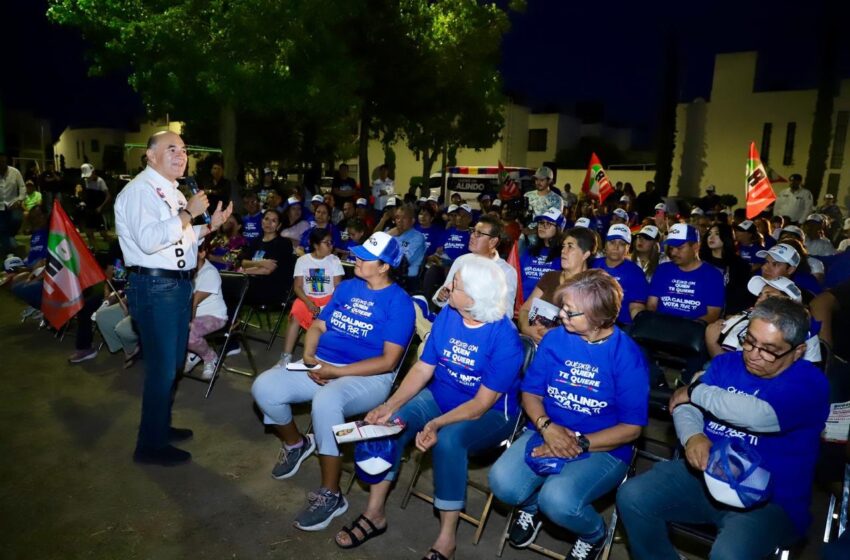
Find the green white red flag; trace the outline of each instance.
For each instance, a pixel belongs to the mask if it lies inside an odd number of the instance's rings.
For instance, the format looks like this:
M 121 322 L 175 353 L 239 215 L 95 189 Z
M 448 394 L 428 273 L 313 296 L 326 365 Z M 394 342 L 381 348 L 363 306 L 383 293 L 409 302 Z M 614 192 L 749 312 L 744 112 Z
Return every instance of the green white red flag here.
M 588 196 L 599 199 L 600 204 L 604 203 L 605 199 L 614 192 L 614 188 L 611 183 L 598 157 L 594 152 L 591 156 L 582 186 L 582 191 Z
M 747 219 L 751 219 L 757 216 L 771 204 L 776 200 L 776 195 L 772 188 L 770 180 L 753 141 L 751 142 L 746 170 L 746 213 Z
M 44 275 L 42 305 L 41 309 L 46 319 L 54 328 L 59 329 L 83 308 L 83 292 L 86 288 L 106 280 L 104 273 L 87 247 L 57 200 L 54 204 L 51 216 L 48 240 L 48 257 Z

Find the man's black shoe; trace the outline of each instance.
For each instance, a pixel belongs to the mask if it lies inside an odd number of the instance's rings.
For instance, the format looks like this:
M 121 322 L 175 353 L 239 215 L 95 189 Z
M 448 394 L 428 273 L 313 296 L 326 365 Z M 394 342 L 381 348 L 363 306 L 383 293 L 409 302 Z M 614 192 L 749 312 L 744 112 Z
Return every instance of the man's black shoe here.
M 191 453 L 169 445 L 159 449 L 155 449 L 137 448 L 132 459 L 137 463 L 167 466 L 172 466 L 181 464 L 191 461 Z
M 189 440 L 193 438 L 193 431 L 190 429 L 177 428 L 171 427 L 169 430 L 169 441 L 173 443 L 183 442 Z

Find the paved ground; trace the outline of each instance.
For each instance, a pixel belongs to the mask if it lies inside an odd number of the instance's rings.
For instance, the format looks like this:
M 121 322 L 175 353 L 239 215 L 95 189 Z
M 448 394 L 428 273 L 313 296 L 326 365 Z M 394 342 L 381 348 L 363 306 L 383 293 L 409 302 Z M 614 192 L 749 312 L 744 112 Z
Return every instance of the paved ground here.
M 0 480 L 0 557 L 28 559 L 111 558 L 181 559 L 186 558 L 348 558 L 418 558 L 429 546 L 438 528 L 430 505 L 414 498 L 406 511 L 399 508 L 401 493 L 397 490 L 390 496 L 388 533 L 354 551 L 340 551 L 332 541 L 333 532 L 303 533 L 290 526 L 295 512 L 303 505 L 305 493 L 318 485 L 318 462 L 310 459 L 295 478 L 279 483 L 268 475 L 278 449 L 275 438 L 265 433 L 250 396 L 250 379 L 226 374 L 208 400 L 203 399 L 204 384 L 188 379 L 181 382 L 174 410 L 174 425 L 193 428 L 196 438 L 184 446 L 195 456 L 191 464 L 175 468 L 139 467 L 130 460 L 138 418 L 142 373 L 141 363 L 129 370 L 121 370 L 121 358 L 102 353 L 94 360 L 73 367 L 65 361 L 73 349 L 73 333 L 60 342 L 31 322 L 21 324 L 17 318 L 22 306 L 5 293 L 0 294 L 0 339 L 2 343 L 0 410 Z M 479 545 L 471 545 L 472 526 L 461 523 L 458 558 L 493 558 L 505 520 L 505 510 L 495 509 Z M 356 484 L 349 494 L 352 509 L 343 519 L 352 519 L 365 505 L 365 491 Z M 267 353 L 256 344 L 257 365 L 267 367 L 275 361 L 277 353 Z M 544 533 L 538 540 L 563 553 L 569 546 Z M 506 548 L 504 558 L 541 558 L 534 553 Z M 814 510 L 818 513 L 814 539 L 822 527 L 823 495 L 819 495 Z M 611 557 L 619 560 L 628 558 L 623 544 L 617 544 Z M 810 545 L 801 558 L 816 558 L 816 547 Z M 470 502 L 476 506 L 482 501 L 471 491 Z M 405 469 L 400 481 L 406 483 L 412 469 Z M 471 474 L 480 479 L 484 469 Z M 307 418 L 302 408 L 301 425 Z

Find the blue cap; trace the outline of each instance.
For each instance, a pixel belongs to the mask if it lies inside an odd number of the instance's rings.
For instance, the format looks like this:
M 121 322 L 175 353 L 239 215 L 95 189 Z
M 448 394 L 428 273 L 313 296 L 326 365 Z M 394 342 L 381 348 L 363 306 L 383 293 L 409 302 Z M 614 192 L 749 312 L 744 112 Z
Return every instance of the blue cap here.
M 696 228 L 689 224 L 676 223 L 670 227 L 665 243 L 669 246 L 676 247 L 680 246 L 686 243 L 694 243 L 699 241 L 699 234 Z
M 549 475 L 558 474 L 566 463 L 583 459 L 589 456 L 588 452 L 581 454 L 574 458 L 552 457 L 536 457 L 532 456 L 533 450 L 545 443 L 540 432 L 535 432 L 527 442 L 525 452 L 525 462 L 537 475 Z
M 606 236 L 607 241 L 617 240 L 621 240 L 628 244 L 632 243 L 631 242 L 631 232 L 627 226 L 623 224 L 613 224 L 609 229 Z
M 743 439 L 729 437 L 713 443 L 704 476 L 707 487 L 714 499 L 728 505 L 740 508 L 749 508 L 767 500 L 770 495 L 770 472 L 761 467 L 762 458 L 755 449 Z
M 366 484 L 375 484 L 385 480 L 388 471 L 392 468 L 396 455 L 397 437 L 388 437 L 359 441 L 355 446 L 354 452 L 355 470 L 357 477 Z
M 562 213 L 552 207 L 545 212 L 534 217 L 535 222 L 546 221 L 554 224 L 559 228 L 563 229 L 566 221 Z
M 388 264 L 393 267 L 397 267 L 401 262 L 403 255 L 401 247 L 398 241 L 393 237 L 384 232 L 375 232 L 361 245 L 352 247 L 351 250 L 357 258 L 366 261 L 380 260 Z

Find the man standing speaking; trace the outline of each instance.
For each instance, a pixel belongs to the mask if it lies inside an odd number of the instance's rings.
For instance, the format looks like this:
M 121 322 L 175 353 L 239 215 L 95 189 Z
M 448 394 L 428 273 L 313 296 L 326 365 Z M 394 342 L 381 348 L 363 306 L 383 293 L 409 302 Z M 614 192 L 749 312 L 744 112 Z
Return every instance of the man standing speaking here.
M 192 280 L 196 267 L 198 244 L 205 235 L 221 226 L 231 214 L 232 204 L 223 210 L 219 202 L 208 226 L 192 226 L 192 221 L 205 213 L 208 207 L 207 195 L 202 191 L 187 200 L 177 188 L 177 178 L 183 177 L 187 162 L 186 146 L 178 134 L 168 131 L 153 134 L 148 141 L 146 153 L 147 167 L 124 187 L 114 203 L 116 228 L 129 274 L 129 281 L 126 292 L 130 313 L 138 328 L 144 353 L 145 377 L 140 424 L 134 458 L 135 462 L 162 465 L 174 465 L 190 461 L 191 454 L 170 444 L 188 439 L 192 436 L 191 430 L 171 428 L 171 404 L 176 372 L 183 363 L 187 346 L 193 287 Z

